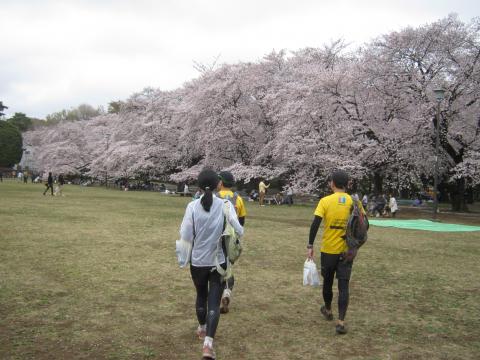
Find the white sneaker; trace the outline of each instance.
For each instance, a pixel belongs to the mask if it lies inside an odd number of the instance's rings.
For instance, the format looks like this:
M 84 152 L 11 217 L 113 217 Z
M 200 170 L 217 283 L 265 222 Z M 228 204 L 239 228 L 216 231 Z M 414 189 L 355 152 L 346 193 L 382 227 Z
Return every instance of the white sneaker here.
M 214 360 L 216 357 L 216 355 L 213 349 L 213 347 L 205 346 L 203 346 L 203 350 L 202 353 L 203 359 L 210 359 Z
M 204 340 L 206 336 L 206 328 L 203 328 L 200 326 L 199 325 L 196 331 L 196 335 L 197 335 L 199 339 Z

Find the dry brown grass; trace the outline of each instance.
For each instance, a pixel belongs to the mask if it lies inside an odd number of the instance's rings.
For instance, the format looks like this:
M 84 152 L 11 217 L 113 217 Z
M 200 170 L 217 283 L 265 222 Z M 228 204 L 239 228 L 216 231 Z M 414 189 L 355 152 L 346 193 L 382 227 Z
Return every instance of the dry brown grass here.
M 41 186 L 6 183 L 0 183 L 0 359 L 198 359 L 202 345 L 193 335 L 196 324 L 194 309 L 194 291 L 188 271 L 178 269 L 174 253 L 174 243 L 187 199 L 152 194 L 66 186 L 64 198 L 42 197 Z M 344 337 L 335 336 L 333 323 L 325 322 L 320 315 L 321 290 L 303 287 L 301 282 L 306 243 L 313 209 L 305 206 L 262 208 L 247 202 L 248 211 L 245 253 L 236 267 L 236 286 L 230 314 L 222 316 L 215 341 L 218 357 L 224 359 L 477 359 L 480 352 L 479 272 L 480 233 L 435 234 L 427 232 L 372 228 L 369 241 L 361 251 L 355 264 L 351 284 L 351 298 L 347 319 L 349 333 Z

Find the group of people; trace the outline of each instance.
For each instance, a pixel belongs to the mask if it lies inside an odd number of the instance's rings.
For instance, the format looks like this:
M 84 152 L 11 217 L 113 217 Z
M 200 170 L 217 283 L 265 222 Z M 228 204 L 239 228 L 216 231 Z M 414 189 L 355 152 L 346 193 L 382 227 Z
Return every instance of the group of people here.
M 29 183 L 27 182 L 30 178 L 32 183 L 39 177 L 33 173 L 29 173 L 28 171 L 12 171 L 11 176 L 9 171 L 8 173 L 8 177 L 16 178 L 17 182 Z M 0 171 L 0 182 L 3 182 L 3 178 L 4 176 L 3 172 Z
M 66 181 L 63 175 L 61 174 L 55 179 L 51 172 L 49 172 L 45 184 L 45 189 L 43 192 L 43 196 L 50 191 L 52 196 L 64 196 L 63 191 L 63 187 Z M 22 182 L 27 183 L 30 175 L 32 183 L 41 181 L 40 179 L 40 175 L 36 175 L 33 173 L 29 173 L 26 171 L 20 171 L 16 172 L 12 172 L 12 176 L 16 178 L 18 182 Z M 4 182 L 3 181 L 3 173 L 0 172 L 0 181 Z M 55 182 L 56 184 L 55 188 L 54 186 Z
M 262 178 L 259 183 L 258 190 L 254 189 L 253 188 L 249 194 L 250 201 L 259 201 L 259 206 L 265 206 L 265 200 L 267 189 L 271 186 L 266 184 Z M 293 187 L 290 182 L 286 187 L 284 192 L 280 192 L 274 195 L 274 199 L 276 204 L 280 205 L 285 204 L 289 205 L 293 205 Z
M 367 209 L 370 216 L 379 217 L 390 217 L 395 218 L 398 210 L 398 205 L 396 199 L 393 194 L 389 194 L 388 198 L 383 194 L 373 195 L 369 200 L 368 195 L 365 194 L 362 199 L 362 204 L 365 209 Z
M 227 269 L 228 259 L 222 237 L 226 222 L 230 223 L 238 237 L 243 236 L 247 212 L 241 196 L 231 190 L 235 182 L 231 172 L 222 172 L 218 174 L 212 170 L 203 170 L 198 177 L 200 196 L 188 204 L 180 229 L 181 238 L 191 244 L 190 272 L 196 292 L 195 306 L 198 325 L 195 333 L 203 342 L 202 354 L 204 359 L 215 359 L 213 342 L 221 314 L 228 314 L 234 283 L 234 274 L 226 278 L 219 273 L 220 268 Z M 328 321 L 332 321 L 334 317 L 332 309 L 333 293 L 332 289 L 335 275 L 338 281 L 339 294 L 338 299 L 338 318 L 335 328 L 336 334 L 345 334 L 347 329 L 344 323 L 349 301 L 349 281 L 356 252 L 351 251 L 346 245 L 345 236 L 348 219 L 355 199 L 346 192 L 349 181 L 348 173 L 337 169 L 328 180 L 332 194 L 321 199 L 314 213 L 307 244 L 307 258 L 314 259 L 314 243 L 319 228 L 323 220 L 323 233 L 320 251 L 321 271 L 324 280 L 322 293 L 324 301 L 319 313 Z M 260 181 L 259 194 L 262 206 L 266 190 L 269 186 Z M 225 214 L 225 205 L 231 210 Z M 361 202 L 357 201 L 359 206 L 364 211 Z

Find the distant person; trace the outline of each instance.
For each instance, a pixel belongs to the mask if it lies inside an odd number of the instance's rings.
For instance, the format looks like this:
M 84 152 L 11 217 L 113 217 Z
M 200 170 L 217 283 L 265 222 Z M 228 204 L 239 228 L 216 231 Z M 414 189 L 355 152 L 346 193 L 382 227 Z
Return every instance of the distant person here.
M 0 182 L 3 182 L 3 174 L 4 173 L 0 172 Z
M 60 174 L 58 178 L 58 186 L 57 195 L 60 196 L 64 196 L 63 193 L 63 188 L 65 184 L 65 180 L 63 174 Z
M 46 188 L 43 194 L 44 195 L 48 192 L 49 188 L 51 190 L 51 194 L 52 196 L 54 195 L 53 190 L 54 192 L 53 185 L 53 177 L 51 172 L 50 171 L 47 179 Z
M 353 205 L 352 197 L 346 193 L 346 188 L 348 184 L 348 174 L 342 170 L 337 170 L 330 176 L 329 185 L 333 194 L 322 198 L 319 202 L 314 214 L 314 219 L 311 225 L 309 239 L 307 247 L 307 256 L 310 260 L 314 258 L 314 241 L 323 218 L 323 233 L 321 247 L 321 274 L 324 280 L 323 285 L 323 294 L 324 304 L 320 310 L 325 319 L 330 321 L 334 319 L 331 307 L 333 296 L 332 288 L 335 274 L 338 282 L 338 320 L 336 326 L 336 334 L 345 334 L 347 330 L 344 323 L 349 301 L 349 284 L 353 263 L 353 258 L 350 259 L 347 244 L 345 238 L 347 223 L 350 215 L 350 210 Z
M 252 189 L 249 196 L 252 201 L 256 201 L 258 198 L 258 192 L 254 189 Z
M 28 174 L 29 173 L 25 172 L 23 178 L 24 183 L 27 184 L 28 182 Z
M 202 194 L 201 190 L 197 190 L 195 194 L 194 194 L 192 198 L 193 198 L 193 200 L 199 199 L 200 198 Z
M 362 205 L 364 208 L 365 209 L 367 208 L 368 204 L 368 198 L 367 194 L 364 194 L 362 198 Z
M 389 206 L 388 204 L 390 211 L 391 217 L 394 218 L 396 217 L 396 212 L 398 211 L 398 207 L 397 202 L 395 198 L 392 194 L 390 194 L 389 201 Z
M 419 206 L 423 205 L 422 204 L 422 201 L 420 197 L 419 196 L 415 196 L 417 197 L 415 198 L 412 205 L 416 207 Z
M 263 180 L 262 178 L 259 184 L 259 202 L 260 206 L 264 206 L 264 200 L 266 192 L 266 188 L 267 190 L 270 186 L 270 184 L 268 185 L 266 185 Z
M 280 193 L 275 194 L 275 203 L 278 205 L 282 205 L 284 201 L 284 197 L 283 197 L 282 193 L 278 192 Z
M 203 357 L 207 359 L 215 359 L 215 353 L 213 349 L 213 341 L 220 318 L 220 303 L 225 284 L 223 278 L 217 270 L 217 264 L 223 268 L 227 269 L 225 253 L 221 245 L 221 240 L 225 220 L 231 224 L 239 236 L 243 235 L 243 229 L 238 220 L 233 206 L 230 202 L 226 203 L 230 206 L 229 219 L 224 218 L 224 201 L 213 194 L 217 188 L 219 181 L 217 173 L 211 170 L 203 170 L 198 177 L 198 184 L 203 193 L 202 198 L 190 202 L 187 206 L 181 226 L 180 233 L 182 239 L 193 244 L 191 255 L 191 264 L 190 268 L 192 279 L 196 289 L 196 314 L 199 325 L 196 332 L 199 339 L 204 339 L 203 346 Z
M 17 175 L 17 182 L 22 182 L 23 180 L 23 174 L 20 170 Z
M 293 205 L 293 188 L 292 183 L 289 183 L 286 192 L 285 203 L 290 206 Z
M 219 173 L 219 179 L 220 179 L 218 195 L 220 198 L 229 200 L 232 204 L 234 206 L 239 223 L 244 226 L 247 213 L 244 202 L 241 196 L 237 193 L 232 191 L 235 181 L 234 177 L 232 173 L 228 171 L 223 171 Z M 235 281 L 233 274 L 232 275 L 225 284 L 225 288 L 222 295 L 220 311 L 223 315 L 224 314 L 229 312 L 229 306 Z
M 189 194 L 189 188 L 187 184 L 185 182 L 184 187 L 183 191 L 184 195 L 184 196 L 188 196 Z
M 385 197 L 383 194 L 379 194 L 381 195 L 376 196 L 375 201 L 376 206 L 375 204 L 374 215 L 377 217 L 382 216 L 384 215 L 385 207 L 387 202 Z

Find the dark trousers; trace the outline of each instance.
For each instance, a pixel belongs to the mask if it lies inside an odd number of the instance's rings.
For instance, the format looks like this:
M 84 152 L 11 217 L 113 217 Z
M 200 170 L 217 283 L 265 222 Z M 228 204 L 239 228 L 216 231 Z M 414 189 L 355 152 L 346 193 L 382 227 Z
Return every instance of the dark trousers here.
M 45 195 L 48 191 L 49 189 L 51 190 L 51 194 L 52 196 L 54 195 L 53 192 L 53 184 L 50 184 L 48 182 L 45 190 L 43 194 Z
M 290 205 L 294 204 L 293 203 L 293 195 L 286 195 L 285 204 Z
M 341 254 L 329 254 L 321 252 L 321 273 L 324 280 L 323 285 L 323 296 L 326 308 L 331 311 L 331 305 L 333 298 L 333 293 L 332 289 L 335 275 L 336 274 L 338 282 L 338 289 L 339 293 L 338 300 L 338 305 L 339 319 L 343 321 L 346 315 L 349 299 L 349 283 L 353 262 L 346 262 Z
M 202 325 L 206 324 L 207 332 L 206 336 L 214 338 L 220 317 L 220 303 L 225 284 L 220 275 L 216 270 L 212 271 L 212 267 L 196 267 L 191 264 L 190 268 L 192 279 L 196 289 L 197 294 L 196 301 L 196 313 L 199 324 Z

